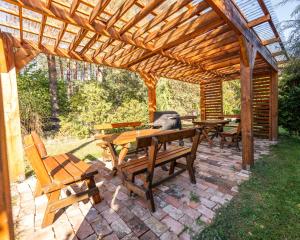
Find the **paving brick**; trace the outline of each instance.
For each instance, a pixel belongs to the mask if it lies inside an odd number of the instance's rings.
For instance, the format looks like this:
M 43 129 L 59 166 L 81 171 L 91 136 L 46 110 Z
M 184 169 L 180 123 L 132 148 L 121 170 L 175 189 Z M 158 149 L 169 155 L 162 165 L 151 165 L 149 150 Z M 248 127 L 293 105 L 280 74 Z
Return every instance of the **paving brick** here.
M 130 233 L 131 233 L 131 230 L 122 219 L 119 218 L 118 220 L 114 221 L 111 225 L 111 227 L 113 231 L 120 239 L 124 237 Z
M 167 213 L 173 218 L 176 220 L 177 220 L 183 216 L 185 214 L 182 211 L 176 208 L 171 205 L 169 205 L 164 208 L 162 209 Z
M 142 235 L 150 229 L 145 225 L 146 224 L 137 217 L 135 215 L 131 220 L 127 222 L 128 227 L 132 230 L 134 234 L 138 237 Z
M 80 240 L 84 239 L 89 236 L 93 234 L 94 232 L 92 228 L 89 223 L 85 220 L 81 223 L 81 224 L 78 230 L 76 231 L 76 235 Z
M 164 233 L 160 238 L 160 240 L 179 240 L 179 239 L 175 233 L 168 231 Z
M 101 238 L 108 235 L 112 233 L 112 229 L 111 228 L 105 219 L 101 217 L 100 217 L 97 219 L 92 223 L 91 222 L 91 226 L 97 235 Z
M 150 230 L 144 234 L 140 237 L 140 240 L 158 240 L 159 238 Z
M 145 220 L 151 216 L 150 211 L 148 209 L 144 208 L 143 207 L 139 205 L 135 205 L 132 209 L 133 210 L 131 210 L 133 214 L 134 214 L 142 220 L 144 221 Z
M 144 221 L 147 226 L 155 233 L 155 235 L 159 237 L 160 236 L 165 232 L 169 229 L 168 228 L 167 225 L 159 221 L 154 217 L 151 216 L 151 217 L 147 219 Z
M 102 240 L 119 240 L 118 236 L 114 233 L 112 234 L 111 234 L 103 238 Z
M 198 209 L 198 211 L 206 217 L 210 219 L 211 219 L 213 218 L 215 213 L 211 210 L 203 205 L 200 205 Z
M 216 207 L 216 203 L 212 201 L 208 200 L 210 199 L 204 198 L 200 198 L 201 205 L 202 204 L 206 206 L 206 207 L 212 209 L 215 205 Z
M 184 227 L 181 223 L 168 216 L 166 217 L 165 218 L 161 220 L 161 222 L 166 224 L 169 228 L 171 232 L 173 232 L 177 235 L 183 231 Z
M 136 234 L 132 233 L 122 238 L 122 240 L 139 240 L 139 238 L 134 235 Z
M 120 217 L 118 215 L 113 209 L 110 208 L 106 210 L 101 213 L 101 214 L 109 224 L 110 224 L 115 221 L 119 219 Z
M 44 228 L 39 231 L 34 233 L 30 235 L 30 239 L 39 240 L 54 240 L 55 238 L 55 236 L 51 226 L 50 227 Z
M 94 208 L 90 208 L 86 215 L 85 214 L 85 219 L 90 223 L 94 221 L 96 219 L 100 217 L 98 216 L 101 216 L 98 210 Z
M 117 213 L 120 217 L 122 219 L 126 222 L 128 222 L 130 220 L 135 216 L 128 208 L 124 206 L 125 207 L 120 208 L 117 212 Z

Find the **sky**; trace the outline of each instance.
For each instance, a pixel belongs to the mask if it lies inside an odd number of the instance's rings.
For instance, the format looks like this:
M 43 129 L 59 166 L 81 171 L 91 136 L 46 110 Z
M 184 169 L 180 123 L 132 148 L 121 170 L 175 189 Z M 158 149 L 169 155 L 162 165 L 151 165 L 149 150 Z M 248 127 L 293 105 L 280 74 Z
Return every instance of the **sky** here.
M 291 17 L 290 16 L 293 11 L 300 2 L 299 0 L 291 1 L 288 3 L 287 4 L 278 6 L 278 4 L 283 0 L 271 0 L 273 4 L 274 9 L 278 18 L 279 22 L 285 21 L 291 19 Z M 290 31 L 289 30 L 285 30 L 284 34 L 287 40 Z

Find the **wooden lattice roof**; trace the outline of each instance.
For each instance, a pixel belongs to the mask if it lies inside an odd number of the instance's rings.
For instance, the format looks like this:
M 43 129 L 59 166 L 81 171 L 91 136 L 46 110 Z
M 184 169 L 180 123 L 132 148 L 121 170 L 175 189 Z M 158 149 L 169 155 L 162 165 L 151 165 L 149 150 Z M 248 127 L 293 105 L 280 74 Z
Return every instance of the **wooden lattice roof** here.
M 285 60 L 287 56 L 269 10 L 263 0 L 209 0 L 203 1 L 193 0 L 60 0 L 0 0 L 0 29 L 12 35 L 16 47 L 28 53 L 39 52 L 120 68 L 196 83 L 202 80 L 206 80 L 235 77 L 239 74 L 240 66 L 240 58 L 239 35 L 243 35 L 257 48 L 258 54 L 256 68 L 258 72 L 271 67 L 277 69 L 277 61 Z M 277 47 L 269 47 L 275 43 Z

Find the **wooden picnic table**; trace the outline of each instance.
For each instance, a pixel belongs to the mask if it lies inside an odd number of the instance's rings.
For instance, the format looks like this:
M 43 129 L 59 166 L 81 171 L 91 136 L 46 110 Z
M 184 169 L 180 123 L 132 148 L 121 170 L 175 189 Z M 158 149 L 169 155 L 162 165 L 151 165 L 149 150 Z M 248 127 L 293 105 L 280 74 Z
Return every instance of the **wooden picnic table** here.
M 214 137 L 217 137 L 222 130 L 224 126 L 230 122 L 230 120 L 213 119 L 211 120 L 197 120 L 193 121 L 194 126 L 198 126 L 203 128 L 201 140 L 206 139 L 211 147 L 213 145 L 213 141 L 212 141 Z M 215 130 L 215 132 L 212 136 L 210 139 L 208 133 L 213 130 Z
M 117 171 L 118 166 L 123 163 L 124 163 L 125 158 L 128 153 L 129 149 L 131 143 L 136 142 L 137 138 L 156 134 L 168 131 L 169 130 L 151 129 L 143 129 L 141 130 L 135 130 L 123 132 L 121 133 L 109 134 L 102 137 L 101 140 L 105 142 L 108 146 L 112 158 L 113 170 L 113 174 L 115 175 Z M 121 150 L 118 155 L 116 149 L 119 145 L 121 148 Z

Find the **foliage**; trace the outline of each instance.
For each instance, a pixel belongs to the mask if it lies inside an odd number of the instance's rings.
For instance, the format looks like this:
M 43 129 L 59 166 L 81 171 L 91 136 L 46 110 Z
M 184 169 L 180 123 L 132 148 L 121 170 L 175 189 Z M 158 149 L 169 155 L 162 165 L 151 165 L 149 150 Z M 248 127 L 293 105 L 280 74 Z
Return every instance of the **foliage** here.
M 253 168 L 250 180 L 242 184 L 239 189 L 239 195 L 234 198 L 228 205 L 221 208 L 215 218 L 213 224 L 209 226 L 194 238 L 197 240 L 227 240 L 235 239 L 233 240 L 276 239 L 284 239 L 289 240 L 300 239 L 300 187 L 300 163 L 299 159 L 300 153 L 300 140 L 297 138 L 282 137 L 280 143 L 272 148 L 271 155 L 264 157 L 255 163 L 255 167 Z
M 107 122 L 117 122 L 138 121 L 147 122 L 148 118 L 147 101 L 147 90 L 142 82 L 136 74 L 121 70 L 113 70 L 109 68 L 104 68 L 103 77 L 102 82 L 92 81 L 78 82 L 75 88 L 76 90 L 73 96 L 70 100 L 70 112 L 60 117 L 61 119 L 61 127 L 60 132 L 65 135 L 84 137 L 91 135 L 93 133 L 94 125 Z
M 107 121 L 109 118 L 109 112 L 111 111 L 112 105 L 108 100 L 108 94 L 101 86 L 99 82 L 94 81 L 90 81 L 86 83 L 77 83 L 77 90 L 70 100 L 70 109 L 69 113 L 64 116 L 61 116 L 61 127 L 60 132 L 64 135 L 73 135 L 82 137 L 87 136 L 92 132 L 94 124 L 95 124 Z
M 289 51 L 289 52 L 293 58 L 299 58 L 300 56 L 300 4 L 298 4 L 294 10 L 291 15 L 291 19 L 280 24 L 283 29 L 288 29 L 290 30 L 290 34 L 287 42 L 286 43 L 288 47 Z M 284 0 L 280 3 L 282 4 L 286 4 L 289 2 L 294 1 L 298 1 L 296 0 Z
M 38 70 L 32 71 L 32 67 L 28 67 L 24 72 L 19 75 L 17 80 L 18 88 L 19 102 L 22 131 L 25 133 L 35 130 L 41 133 L 48 126 L 51 115 L 51 110 L 49 90 L 49 81 L 47 72 L 42 70 Z M 60 81 L 58 83 L 58 95 L 60 111 L 62 113 L 66 112 L 68 108 L 68 104 L 67 100 L 65 87 L 64 82 Z
M 223 111 L 225 115 L 229 115 L 238 114 L 240 113 L 241 105 L 241 100 L 240 85 L 240 81 L 238 80 L 233 80 L 231 81 L 224 81 L 223 84 Z
M 292 60 L 287 66 L 284 70 L 282 76 L 280 83 L 279 100 L 279 124 L 284 128 L 291 134 L 299 135 L 300 131 L 300 110 L 299 112 L 300 106 L 300 60 Z
M 199 85 L 192 84 L 173 80 L 164 79 L 160 79 L 158 83 L 157 90 L 157 110 L 161 111 L 168 110 L 176 110 L 179 114 L 183 115 L 190 114 L 194 111 L 199 114 L 199 104 L 200 92 Z

